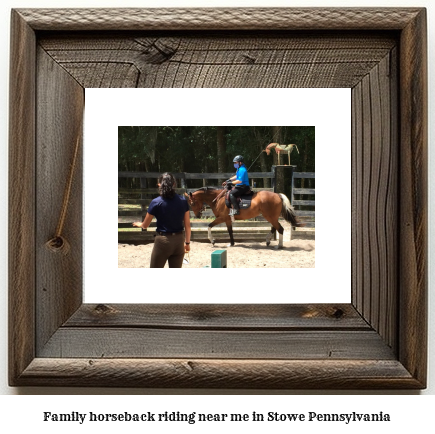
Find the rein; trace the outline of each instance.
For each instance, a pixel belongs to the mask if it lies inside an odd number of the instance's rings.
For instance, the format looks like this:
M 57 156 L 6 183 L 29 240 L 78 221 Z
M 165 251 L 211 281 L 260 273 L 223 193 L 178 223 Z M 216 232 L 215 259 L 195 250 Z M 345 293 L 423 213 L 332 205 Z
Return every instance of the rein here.
M 224 188 L 219 194 L 212 202 L 214 202 L 218 201 L 221 197 L 225 195 L 226 191 Z

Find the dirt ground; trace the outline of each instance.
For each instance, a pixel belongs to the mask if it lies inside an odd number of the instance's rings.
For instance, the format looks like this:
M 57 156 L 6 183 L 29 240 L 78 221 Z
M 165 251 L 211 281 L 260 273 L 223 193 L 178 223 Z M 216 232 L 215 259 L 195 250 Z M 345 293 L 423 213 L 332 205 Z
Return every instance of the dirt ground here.
M 202 268 L 211 265 L 211 253 L 215 250 L 227 249 L 227 268 L 315 268 L 315 240 L 310 236 L 298 232 L 291 241 L 284 235 L 284 246 L 281 250 L 275 248 L 278 244 L 277 240 L 272 240 L 270 246 L 266 246 L 266 241 L 240 242 L 231 247 L 226 243 L 216 243 L 214 247 L 210 242 L 191 242 L 191 252 L 184 257 L 189 263 L 183 264 L 183 268 Z M 149 264 L 153 243 L 143 245 L 118 244 L 118 268 L 149 268 Z

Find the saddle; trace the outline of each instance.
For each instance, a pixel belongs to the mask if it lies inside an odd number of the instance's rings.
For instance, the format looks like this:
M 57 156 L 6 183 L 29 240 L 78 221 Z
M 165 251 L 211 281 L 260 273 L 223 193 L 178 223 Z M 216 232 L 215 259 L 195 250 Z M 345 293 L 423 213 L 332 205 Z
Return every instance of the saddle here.
M 238 203 L 241 210 L 249 208 L 251 205 L 251 203 L 254 193 L 251 189 L 248 192 L 236 198 Z M 225 195 L 225 203 L 227 207 L 231 209 L 232 207 L 231 200 L 230 202 L 229 195 L 231 190 L 228 190 Z

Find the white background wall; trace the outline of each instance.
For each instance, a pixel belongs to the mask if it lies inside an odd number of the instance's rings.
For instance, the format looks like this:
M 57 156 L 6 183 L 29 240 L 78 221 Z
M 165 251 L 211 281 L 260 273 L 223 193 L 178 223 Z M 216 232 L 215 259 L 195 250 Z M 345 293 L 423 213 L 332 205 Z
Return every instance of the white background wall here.
M 341 1 L 250 1 L 234 0 L 220 1 L 190 0 L 174 1 L 94 0 L 73 0 L 62 2 L 52 0 L 34 1 L 3 0 L 0 5 L 0 141 L 0 389 L 1 398 L 0 405 L 0 427 L 7 419 L 11 420 L 15 428 L 28 426 L 32 427 L 36 420 L 24 417 L 20 410 L 24 404 L 35 412 L 51 406 L 56 406 L 59 411 L 71 412 L 72 408 L 64 409 L 61 404 L 67 401 L 54 398 L 55 394 L 73 395 L 80 394 L 109 394 L 113 393 L 134 394 L 195 394 L 199 391 L 123 390 L 79 389 L 9 388 L 7 383 L 7 194 L 8 173 L 7 168 L 8 104 L 9 23 L 10 9 L 22 7 L 88 7 L 205 6 L 301 6 L 334 6 L 349 7 L 349 0 Z M 158 398 L 140 397 L 141 411 L 147 410 L 147 406 L 173 402 L 201 406 L 211 412 L 219 412 L 220 406 L 235 405 L 241 408 L 256 404 L 259 411 L 273 411 L 273 406 L 291 411 L 288 406 L 315 404 L 328 406 L 332 404 L 337 412 L 337 404 L 352 402 L 360 406 L 355 410 L 370 409 L 373 403 L 378 403 L 377 411 L 382 410 L 379 405 L 388 407 L 397 414 L 396 424 L 404 429 L 408 423 L 417 429 L 423 417 L 428 417 L 428 399 L 413 395 L 433 395 L 435 390 L 435 352 L 433 312 L 435 311 L 435 303 L 433 295 L 434 267 L 430 264 L 435 246 L 435 234 L 430 229 L 429 274 L 430 293 L 429 298 L 429 357 L 429 388 L 421 392 L 390 392 L 401 397 L 382 398 L 383 392 L 354 392 L 360 396 L 346 399 L 333 392 L 335 396 L 326 400 L 320 395 L 332 393 L 327 391 L 317 393 L 317 397 L 301 397 L 294 399 L 286 397 L 291 391 L 281 392 L 277 395 L 259 399 L 214 396 L 212 400 L 191 396 L 173 401 L 173 397 L 164 397 L 162 402 Z M 429 144 L 433 133 L 435 123 L 433 106 L 434 82 L 432 75 L 434 68 L 434 38 L 435 4 L 430 1 L 397 0 L 393 1 L 361 1 L 353 2 L 352 6 L 376 7 L 386 6 L 393 7 L 419 6 L 428 8 L 429 38 L 429 123 L 430 127 Z M 95 401 L 88 396 L 73 402 L 78 405 L 99 405 L 103 402 L 110 406 L 111 400 L 107 397 L 102 397 Z M 132 408 L 139 402 L 131 397 L 117 400 L 119 405 L 128 403 Z M 435 169 L 433 152 L 430 152 L 429 167 Z M 434 190 L 430 189 L 429 204 L 435 203 Z M 411 413 L 400 411 L 401 407 L 411 409 Z M 33 416 L 40 422 L 42 416 L 38 413 Z M 199 393 L 216 394 L 211 389 Z M 10 395 L 30 395 L 19 399 Z M 42 399 L 34 396 L 35 394 L 48 395 Z M 430 177 L 431 185 L 435 180 L 433 172 Z M 387 429 L 397 429 L 391 423 Z M 251 393 L 259 397 L 260 392 L 255 391 Z M 433 210 L 430 205 L 430 220 Z M 229 394 L 241 393 L 228 391 Z M 193 429 L 196 425 L 187 425 Z

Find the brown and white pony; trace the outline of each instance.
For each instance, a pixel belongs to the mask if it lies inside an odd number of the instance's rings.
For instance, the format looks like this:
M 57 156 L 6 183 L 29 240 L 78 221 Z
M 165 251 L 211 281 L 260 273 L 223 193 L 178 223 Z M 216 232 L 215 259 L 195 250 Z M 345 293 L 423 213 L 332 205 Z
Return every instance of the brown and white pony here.
M 235 220 L 246 220 L 261 215 L 272 224 L 271 232 L 266 236 L 266 244 L 269 245 L 272 237 L 277 230 L 279 234 L 279 248 L 283 248 L 283 234 L 284 230 L 278 220 L 280 216 L 282 217 L 294 227 L 299 227 L 304 226 L 298 220 L 287 196 L 283 194 L 266 191 L 260 191 L 252 195 L 251 207 L 244 209 L 240 209 L 240 214 L 234 216 Z M 228 208 L 225 203 L 225 199 L 222 188 L 208 187 L 203 187 L 192 193 L 186 195 L 191 208 L 197 218 L 200 218 L 206 204 L 211 208 L 216 218 L 208 227 L 208 237 L 213 246 L 216 240 L 212 238 L 211 229 L 218 224 L 225 223 L 227 227 L 231 242 L 231 246 L 234 246 L 232 223 Z

